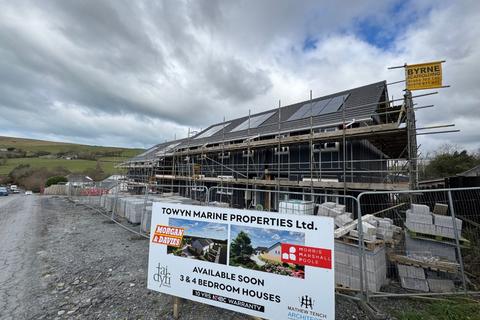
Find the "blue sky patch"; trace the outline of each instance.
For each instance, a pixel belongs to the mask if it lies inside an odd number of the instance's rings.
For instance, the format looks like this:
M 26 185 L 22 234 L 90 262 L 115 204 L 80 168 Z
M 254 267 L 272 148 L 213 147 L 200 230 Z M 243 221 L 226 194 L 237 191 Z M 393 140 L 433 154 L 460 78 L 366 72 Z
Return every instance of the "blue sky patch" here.
M 313 37 L 307 36 L 304 40 L 302 48 L 303 52 L 306 52 L 314 50 L 317 48 L 318 39 Z
M 227 240 L 228 236 L 227 225 L 218 223 L 206 222 L 185 219 L 169 218 L 169 225 L 172 226 L 185 228 L 185 232 L 184 235 L 198 237 L 214 239 L 221 240 Z

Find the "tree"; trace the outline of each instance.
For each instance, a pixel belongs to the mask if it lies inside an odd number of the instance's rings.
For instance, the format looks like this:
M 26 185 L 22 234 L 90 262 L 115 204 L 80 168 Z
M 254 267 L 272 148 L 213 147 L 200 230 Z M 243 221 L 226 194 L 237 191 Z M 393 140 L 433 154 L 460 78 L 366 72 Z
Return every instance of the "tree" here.
M 49 178 L 48 178 L 46 182 L 45 183 L 45 187 L 48 187 L 52 185 L 55 185 L 61 182 L 68 182 L 68 179 L 66 177 L 62 176 L 54 176 Z
M 231 246 L 231 250 L 233 255 L 239 257 L 250 257 L 253 252 L 254 251 L 252 246 L 251 245 L 251 240 L 248 234 L 242 231 L 241 231 L 233 241 L 232 240 Z
M 439 150 L 424 168 L 422 179 L 432 179 L 453 176 L 468 170 L 480 164 L 480 158 L 475 154 L 469 154 L 467 150 L 458 151 L 455 146 L 447 145 L 443 145 Z

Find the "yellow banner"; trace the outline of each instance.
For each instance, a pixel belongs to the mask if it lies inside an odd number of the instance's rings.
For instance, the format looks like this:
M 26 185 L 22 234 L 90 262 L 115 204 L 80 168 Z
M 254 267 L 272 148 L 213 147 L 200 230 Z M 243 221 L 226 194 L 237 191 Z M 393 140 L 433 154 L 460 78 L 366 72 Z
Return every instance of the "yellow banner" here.
M 420 64 L 408 65 L 405 67 L 406 79 L 406 88 L 409 90 L 417 90 L 437 88 L 442 87 L 442 67 L 441 62 L 431 62 L 429 63 L 424 63 Z

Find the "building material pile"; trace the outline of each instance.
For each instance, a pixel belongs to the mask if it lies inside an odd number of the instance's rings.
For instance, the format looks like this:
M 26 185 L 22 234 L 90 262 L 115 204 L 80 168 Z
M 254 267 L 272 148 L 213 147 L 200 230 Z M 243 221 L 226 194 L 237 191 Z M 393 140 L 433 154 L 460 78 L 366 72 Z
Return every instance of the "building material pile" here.
M 335 276 L 337 285 L 354 289 L 360 289 L 360 283 L 359 242 L 358 219 L 354 220 L 352 212 L 347 212 L 345 206 L 331 202 L 326 202 L 317 206 L 317 214 L 321 216 L 325 216 L 334 218 L 336 228 L 334 232 L 335 236 Z M 365 243 L 365 265 L 366 271 L 364 279 L 364 287 L 368 287 L 372 291 L 377 291 L 387 282 L 386 248 L 385 243 L 392 241 L 395 232 L 399 232 L 400 228 L 395 226 L 392 220 L 388 218 L 375 217 L 374 215 L 364 215 L 361 220 L 362 225 L 363 239 Z
M 360 264 L 359 249 L 357 245 L 345 243 L 339 240 L 335 240 L 335 280 L 337 285 L 354 289 L 360 289 L 360 273 L 361 275 Z M 379 291 L 382 285 L 386 284 L 386 263 L 385 246 L 378 246 L 371 250 L 365 250 L 365 265 L 362 267 L 366 268 L 366 280 L 364 276 L 364 287 L 369 289 L 371 291 Z
M 426 277 L 424 269 L 420 267 L 398 264 L 397 267 L 400 280 L 402 287 L 408 289 L 425 292 L 429 292 L 429 286 Z
M 457 251 L 455 241 L 455 230 L 460 241 L 465 239 L 461 238 L 462 226 L 462 221 L 453 217 L 448 215 L 448 205 L 436 203 L 433 212 L 430 212 L 430 207 L 425 205 L 417 204 L 412 204 L 410 208 L 406 212 L 405 252 L 406 256 L 395 256 L 393 261 L 397 262 L 397 268 L 402 288 L 425 292 L 445 292 L 454 290 L 454 284 L 453 279 L 458 272 L 459 265 L 457 261 Z
M 297 200 L 285 200 L 279 202 L 279 213 L 284 214 L 308 215 L 313 215 L 314 213 L 314 206 L 313 202 L 309 201 Z
M 430 208 L 426 205 L 412 204 L 411 209 L 406 210 L 406 227 L 411 231 L 422 234 L 444 237 L 446 238 L 455 239 L 455 223 L 459 238 L 461 237 L 462 221 L 457 218 L 454 219 L 450 216 L 442 214 L 437 214 L 430 212 Z M 443 206 L 437 206 L 438 210 L 437 212 L 446 212 Z

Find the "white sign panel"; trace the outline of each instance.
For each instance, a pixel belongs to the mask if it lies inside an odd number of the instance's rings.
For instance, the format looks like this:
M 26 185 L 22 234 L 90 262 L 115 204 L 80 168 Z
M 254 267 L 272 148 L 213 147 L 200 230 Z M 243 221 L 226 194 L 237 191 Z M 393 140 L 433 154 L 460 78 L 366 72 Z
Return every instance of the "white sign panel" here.
M 278 214 L 278 213 L 164 203 L 154 203 L 152 215 L 148 272 L 148 289 L 267 319 L 293 319 L 326 320 L 334 319 L 334 223 L 332 218 L 313 216 Z

